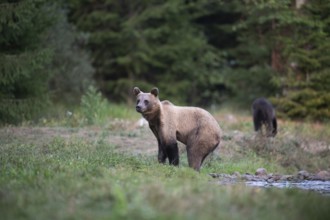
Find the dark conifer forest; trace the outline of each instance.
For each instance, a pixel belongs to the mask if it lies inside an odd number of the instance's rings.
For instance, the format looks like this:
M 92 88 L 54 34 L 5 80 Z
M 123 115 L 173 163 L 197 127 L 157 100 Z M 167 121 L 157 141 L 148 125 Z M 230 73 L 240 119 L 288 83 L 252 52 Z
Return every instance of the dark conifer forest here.
M 249 109 L 253 100 L 258 97 L 267 97 L 277 109 L 279 118 L 320 121 L 330 121 L 330 1 L 320 0 L 192 0 L 58 0 L 53 1 L 41 0 L 9 0 L 0 2 L 0 123 L 17 123 L 37 117 L 51 107 L 58 105 L 79 105 L 81 97 L 92 84 L 111 103 L 132 103 L 132 87 L 137 86 L 146 92 L 156 85 L 159 89 L 161 97 L 181 105 L 193 105 L 205 107 L 216 106 L 220 108 L 224 103 L 234 103 L 238 108 Z

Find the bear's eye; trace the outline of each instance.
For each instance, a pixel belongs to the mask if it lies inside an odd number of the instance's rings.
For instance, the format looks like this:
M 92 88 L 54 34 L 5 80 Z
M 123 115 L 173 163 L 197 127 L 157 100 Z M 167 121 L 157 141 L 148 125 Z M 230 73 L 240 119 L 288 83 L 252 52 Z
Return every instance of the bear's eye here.
M 149 101 L 148 100 L 144 100 L 144 104 L 147 105 L 149 104 Z
M 140 100 L 138 99 L 136 103 L 137 104 L 139 104 Z

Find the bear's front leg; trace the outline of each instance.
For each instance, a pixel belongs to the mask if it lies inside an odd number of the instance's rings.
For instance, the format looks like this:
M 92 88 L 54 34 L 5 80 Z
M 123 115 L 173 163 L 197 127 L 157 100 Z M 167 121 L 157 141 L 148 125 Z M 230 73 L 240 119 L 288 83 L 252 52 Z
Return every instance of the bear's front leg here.
M 166 152 L 165 152 L 160 143 L 160 141 L 158 141 L 158 162 L 161 163 L 165 163 L 167 156 Z
M 157 140 L 158 146 L 158 162 L 161 163 L 165 163 L 166 161 L 167 155 L 165 151 L 163 146 L 162 146 L 158 130 L 156 126 L 151 126 L 149 123 L 149 126 L 155 136 Z
M 171 143 L 173 144 L 169 144 L 165 146 L 167 157 L 168 155 L 169 160 L 169 164 L 172 165 L 178 166 L 179 164 L 179 152 L 177 143 Z

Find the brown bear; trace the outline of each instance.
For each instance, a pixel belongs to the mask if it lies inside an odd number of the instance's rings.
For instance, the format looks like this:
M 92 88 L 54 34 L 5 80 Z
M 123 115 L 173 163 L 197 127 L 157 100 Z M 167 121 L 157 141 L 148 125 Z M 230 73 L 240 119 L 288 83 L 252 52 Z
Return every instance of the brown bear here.
M 179 162 L 179 154 L 177 140 L 186 145 L 189 166 L 198 171 L 207 155 L 213 151 L 220 143 L 221 131 L 219 124 L 211 114 L 205 110 L 197 107 L 183 107 L 177 106 L 166 100 L 161 102 L 158 97 L 159 91 L 157 88 L 153 88 L 150 93 L 145 93 L 136 87 L 132 90 L 137 99 L 136 106 L 136 111 L 142 114 L 143 117 L 148 121 L 150 129 L 151 129 L 158 141 L 158 160 L 160 163 L 164 163 L 168 157 L 169 164 L 178 166 Z
M 270 102 L 264 98 L 256 98 L 252 104 L 253 122 L 255 131 L 260 132 L 262 135 L 262 126 L 264 125 L 266 129 L 266 136 L 269 137 L 274 137 L 277 133 L 277 122 L 275 112 L 275 110 Z

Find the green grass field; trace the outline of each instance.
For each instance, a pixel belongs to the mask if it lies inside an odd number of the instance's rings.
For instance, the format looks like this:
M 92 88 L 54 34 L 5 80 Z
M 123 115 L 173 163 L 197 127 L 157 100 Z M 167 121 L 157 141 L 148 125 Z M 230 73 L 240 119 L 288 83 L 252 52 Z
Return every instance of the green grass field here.
M 110 118 L 101 125 L 67 126 L 62 122 L 35 126 L 7 127 L 0 128 L 0 219 L 173 219 L 322 219 L 330 219 L 330 197 L 310 192 L 291 189 L 265 189 L 248 187 L 243 184 L 229 185 L 220 185 L 208 173 L 254 172 L 259 167 L 265 167 L 269 172 L 288 173 L 304 169 L 314 172 L 323 169 L 329 169 L 329 150 L 310 149 L 304 150 L 299 148 L 312 148 L 314 143 L 329 143 L 329 125 L 304 124 L 304 127 L 294 122 L 280 122 L 280 133 L 273 141 L 255 141 L 250 137 L 253 133 L 249 116 L 234 114 L 235 121 L 227 119 L 228 112 L 214 113 L 224 131 L 223 142 L 220 149 L 207 160 L 200 173 L 196 172 L 188 167 L 185 151 L 181 149 L 181 165 L 177 167 L 157 164 L 156 155 L 156 143 L 147 128 L 138 128 L 130 126 L 136 122 L 134 118 L 120 123 L 116 120 Z

